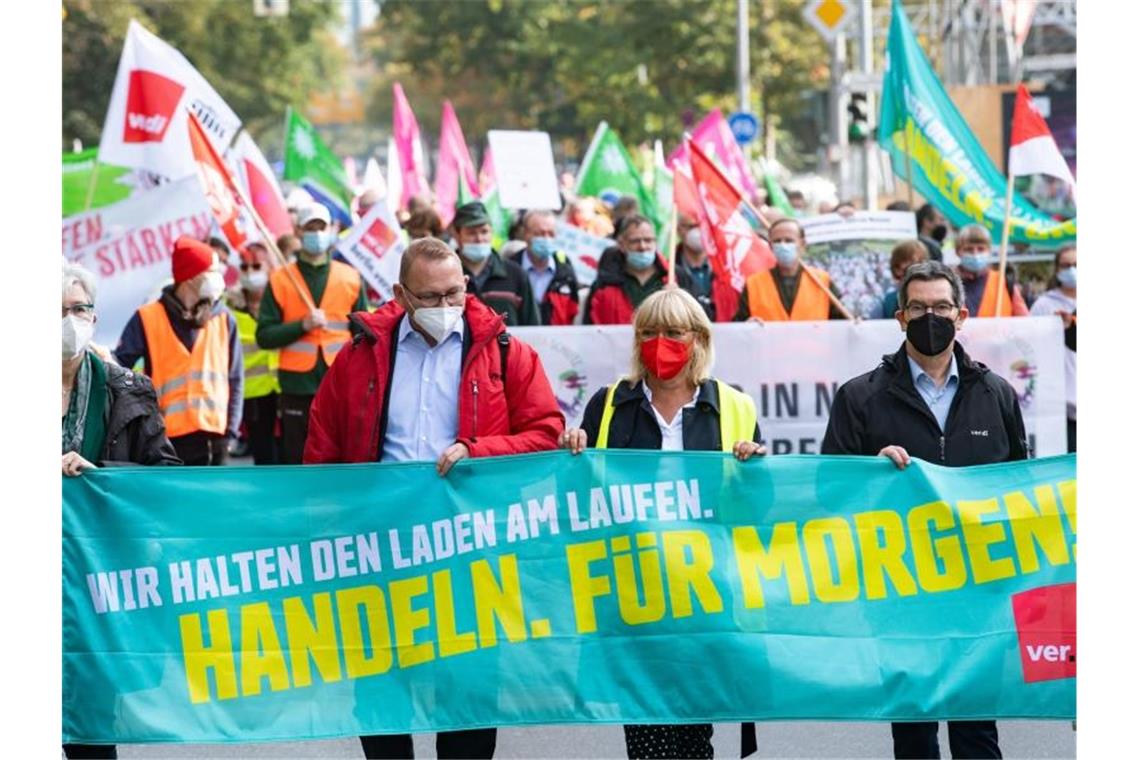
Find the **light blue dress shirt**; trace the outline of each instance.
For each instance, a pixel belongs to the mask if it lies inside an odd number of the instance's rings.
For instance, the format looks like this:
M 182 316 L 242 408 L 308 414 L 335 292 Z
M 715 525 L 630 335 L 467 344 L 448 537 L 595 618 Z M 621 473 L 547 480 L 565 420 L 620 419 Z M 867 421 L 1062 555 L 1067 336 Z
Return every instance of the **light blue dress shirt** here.
M 458 431 L 458 405 L 462 355 L 464 322 L 460 321 L 455 329 L 433 348 L 410 324 L 409 317 L 405 314 L 400 324 L 388 406 L 388 421 L 381 462 L 393 462 L 414 460 L 433 461 L 449 446 L 455 442 Z
M 952 353 L 948 375 L 943 386 L 938 388 L 933 380 L 908 353 L 907 358 L 916 390 L 923 399 L 936 419 L 941 430 L 945 430 L 945 424 L 953 399 L 958 389 L 959 379 L 956 358 Z
M 541 304 L 545 294 L 555 275 L 555 264 L 553 257 L 548 260 L 546 269 L 539 269 L 535 267 L 529 255 L 529 251 L 524 251 L 521 257 L 522 266 L 531 282 L 535 304 Z

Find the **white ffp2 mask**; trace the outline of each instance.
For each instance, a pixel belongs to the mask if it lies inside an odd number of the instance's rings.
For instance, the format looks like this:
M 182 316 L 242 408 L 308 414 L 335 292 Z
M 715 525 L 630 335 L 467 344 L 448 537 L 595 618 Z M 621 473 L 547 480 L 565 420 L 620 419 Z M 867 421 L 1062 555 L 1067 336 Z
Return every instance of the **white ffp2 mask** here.
M 433 338 L 436 343 L 440 342 L 459 324 L 464 312 L 464 308 L 459 306 L 443 306 L 418 308 L 412 313 L 412 318 L 420 328 Z
M 63 318 L 62 333 L 62 357 L 65 361 L 73 359 L 81 354 L 88 346 L 93 336 L 94 328 L 94 323 L 90 321 L 70 315 Z

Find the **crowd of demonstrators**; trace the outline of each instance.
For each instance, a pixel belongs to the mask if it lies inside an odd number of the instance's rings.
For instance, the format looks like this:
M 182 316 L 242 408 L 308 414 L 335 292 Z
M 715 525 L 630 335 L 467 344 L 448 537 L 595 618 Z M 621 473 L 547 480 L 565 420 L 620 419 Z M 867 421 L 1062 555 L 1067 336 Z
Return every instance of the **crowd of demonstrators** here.
M 828 289 L 837 299 L 841 296 L 831 283 L 829 275 L 821 269 L 809 268 L 814 277 L 804 273 L 808 267 L 801 261 L 806 245 L 804 231 L 799 222 L 790 217 L 774 221 L 768 229 L 769 242 L 777 264 L 770 270 L 761 270 L 749 276 L 740 295 L 736 321 L 801 321 L 845 318 L 843 314 L 828 296 Z
M 576 455 L 586 449 L 645 449 L 665 451 L 722 451 L 732 453 L 740 462 L 765 453 L 753 398 L 710 376 L 714 356 L 712 325 L 705 311 L 692 295 L 680 288 L 670 288 L 648 295 L 632 315 L 633 349 L 630 375 L 596 392 L 587 405 L 581 427 L 565 431 L 558 443 Z M 624 725 L 627 754 L 629 758 L 713 758 L 712 724 Z M 665 666 L 656 673 L 664 681 L 675 682 L 688 676 L 687 666 Z
M 622 218 L 617 230 L 617 247 L 606 250 L 599 262 L 598 273 L 587 298 L 584 319 L 585 324 L 630 324 L 634 312 L 648 296 L 662 289 L 666 284 L 669 274 L 666 264 L 657 251 L 657 242 L 652 221 L 639 214 L 631 214 Z M 676 273 L 676 282 L 679 287 L 687 289 L 692 285 L 688 274 L 678 269 Z
M 352 266 L 331 259 L 329 252 L 336 240 L 328 210 L 319 203 L 302 209 L 297 219 L 301 242 L 296 260 L 273 272 L 261 299 L 255 338 L 259 348 L 280 351 L 278 368 L 280 424 L 281 434 L 279 461 L 283 464 L 301 463 L 308 426 L 310 406 L 320 384 L 339 351 L 350 339 L 348 319 L 350 313 L 367 309 L 367 303 L 361 276 Z
M 509 260 L 521 267 L 529 279 L 534 300 L 538 306 L 541 325 L 572 325 L 579 312 L 579 284 L 573 265 L 566 253 L 557 249 L 555 242 L 556 234 L 556 216 L 551 211 L 529 211 L 522 217 L 522 249 L 509 256 Z
M 1076 354 L 1077 322 L 1076 318 L 1077 304 L 1077 249 L 1074 244 L 1062 248 L 1055 254 L 1052 286 L 1035 301 L 1030 311 L 1031 316 L 1058 316 L 1062 319 L 1064 330 L 1067 428 L 1067 439 L 1068 451 L 1076 452 Z
M 969 315 L 963 283 L 954 270 L 935 260 L 911 265 L 900 284 L 898 321 L 907 338 L 896 354 L 884 356 L 879 367 L 842 385 L 836 393 L 820 453 L 889 457 L 901 470 L 915 457 L 951 468 L 1027 459 L 1029 451 L 1016 391 L 1003 379 L 971 359 L 955 339 Z M 995 720 L 965 720 L 948 722 L 951 753 L 956 758 L 1001 758 Z M 896 722 L 891 724 L 895 758 L 939 758 L 937 722 Z
M 125 326 L 113 356 L 122 367 L 133 367 L 140 360 L 155 389 L 167 433 L 180 459 L 188 465 L 221 465 L 227 463 L 229 442 L 237 440 L 242 417 L 244 370 L 241 342 L 235 319 L 221 299 L 224 292 L 223 263 L 213 247 L 184 235 L 175 241 L 171 257 L 173 284 L 164 287 L 159 298 L 136 311 Z

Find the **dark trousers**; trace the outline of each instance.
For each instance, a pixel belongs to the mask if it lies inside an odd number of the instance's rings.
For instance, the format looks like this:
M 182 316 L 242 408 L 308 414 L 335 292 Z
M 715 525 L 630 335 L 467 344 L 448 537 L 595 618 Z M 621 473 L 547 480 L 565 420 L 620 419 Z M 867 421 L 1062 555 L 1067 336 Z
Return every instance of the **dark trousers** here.
M 998 743 L 998 733 L 995 721 L 948 721 L 949 742 L 952 758 L 971 758 L 998 759 L 1002 757 Z M 939 758 L 938 722 L 927 722 L 891 723 L 894 746 L 894 757 L 900 759 L 914 759 Z
M 488 760 L 493 757 L 497 735 L 497 728 L 479 729 L 439 732 L 436 736 L 436 749 L 438 758 L 471 758 L 481 760 Z M 360 740 L 367 759 L 414 759 L 413 742 L 410 734 L 392 734 L 388 735 L 360 736 Z
M 245 422 L 250 450 L 255 465 L 272 465 L 278 463 L 278 440 L 277 436 L 278 398 L 276 392 L 264 396 L 243 401 L 243 421 Z
M 314 397 L 310 395 L 288 394 L 282 393 L 279 397 L 279 404 L 281 415 L 281 435 L 280 464 L 301 464 L 307 435 L 310 407 Z
M 1067 419 L 1067 452 L 1072 453 L 1077 451 L 1077 423 L 1075 419 Z
M 64 743 L 63 750 L 66 758 L 71 759 L 109 759 L 113 760 L 117 758 L 116 744 L 106 745 L 72 744 Z
M 228 459 L 228 439 L 224 436 L 200 431 L 169 439 L 183 464 L 189 466 L 218 466 L 225 465 Z

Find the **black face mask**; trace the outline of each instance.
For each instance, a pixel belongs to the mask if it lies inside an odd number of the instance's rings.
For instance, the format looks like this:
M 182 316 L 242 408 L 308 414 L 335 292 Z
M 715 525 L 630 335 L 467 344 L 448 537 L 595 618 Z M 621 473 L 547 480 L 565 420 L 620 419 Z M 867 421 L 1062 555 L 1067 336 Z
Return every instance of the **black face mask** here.
M 935 356 L 940 354 L 950 346 L 954 339 L 956 330 L 954 321 L 948 318 L 939 316 L 932 313 L 928 313 L 920 317 L 909 321 L 906 330 L 907 341 L 924 356 Z
M 931 231 L 931 238 L 940 243 L 942 243 L 948 234 L 948 227 L 944 224 L 938 224 Z

